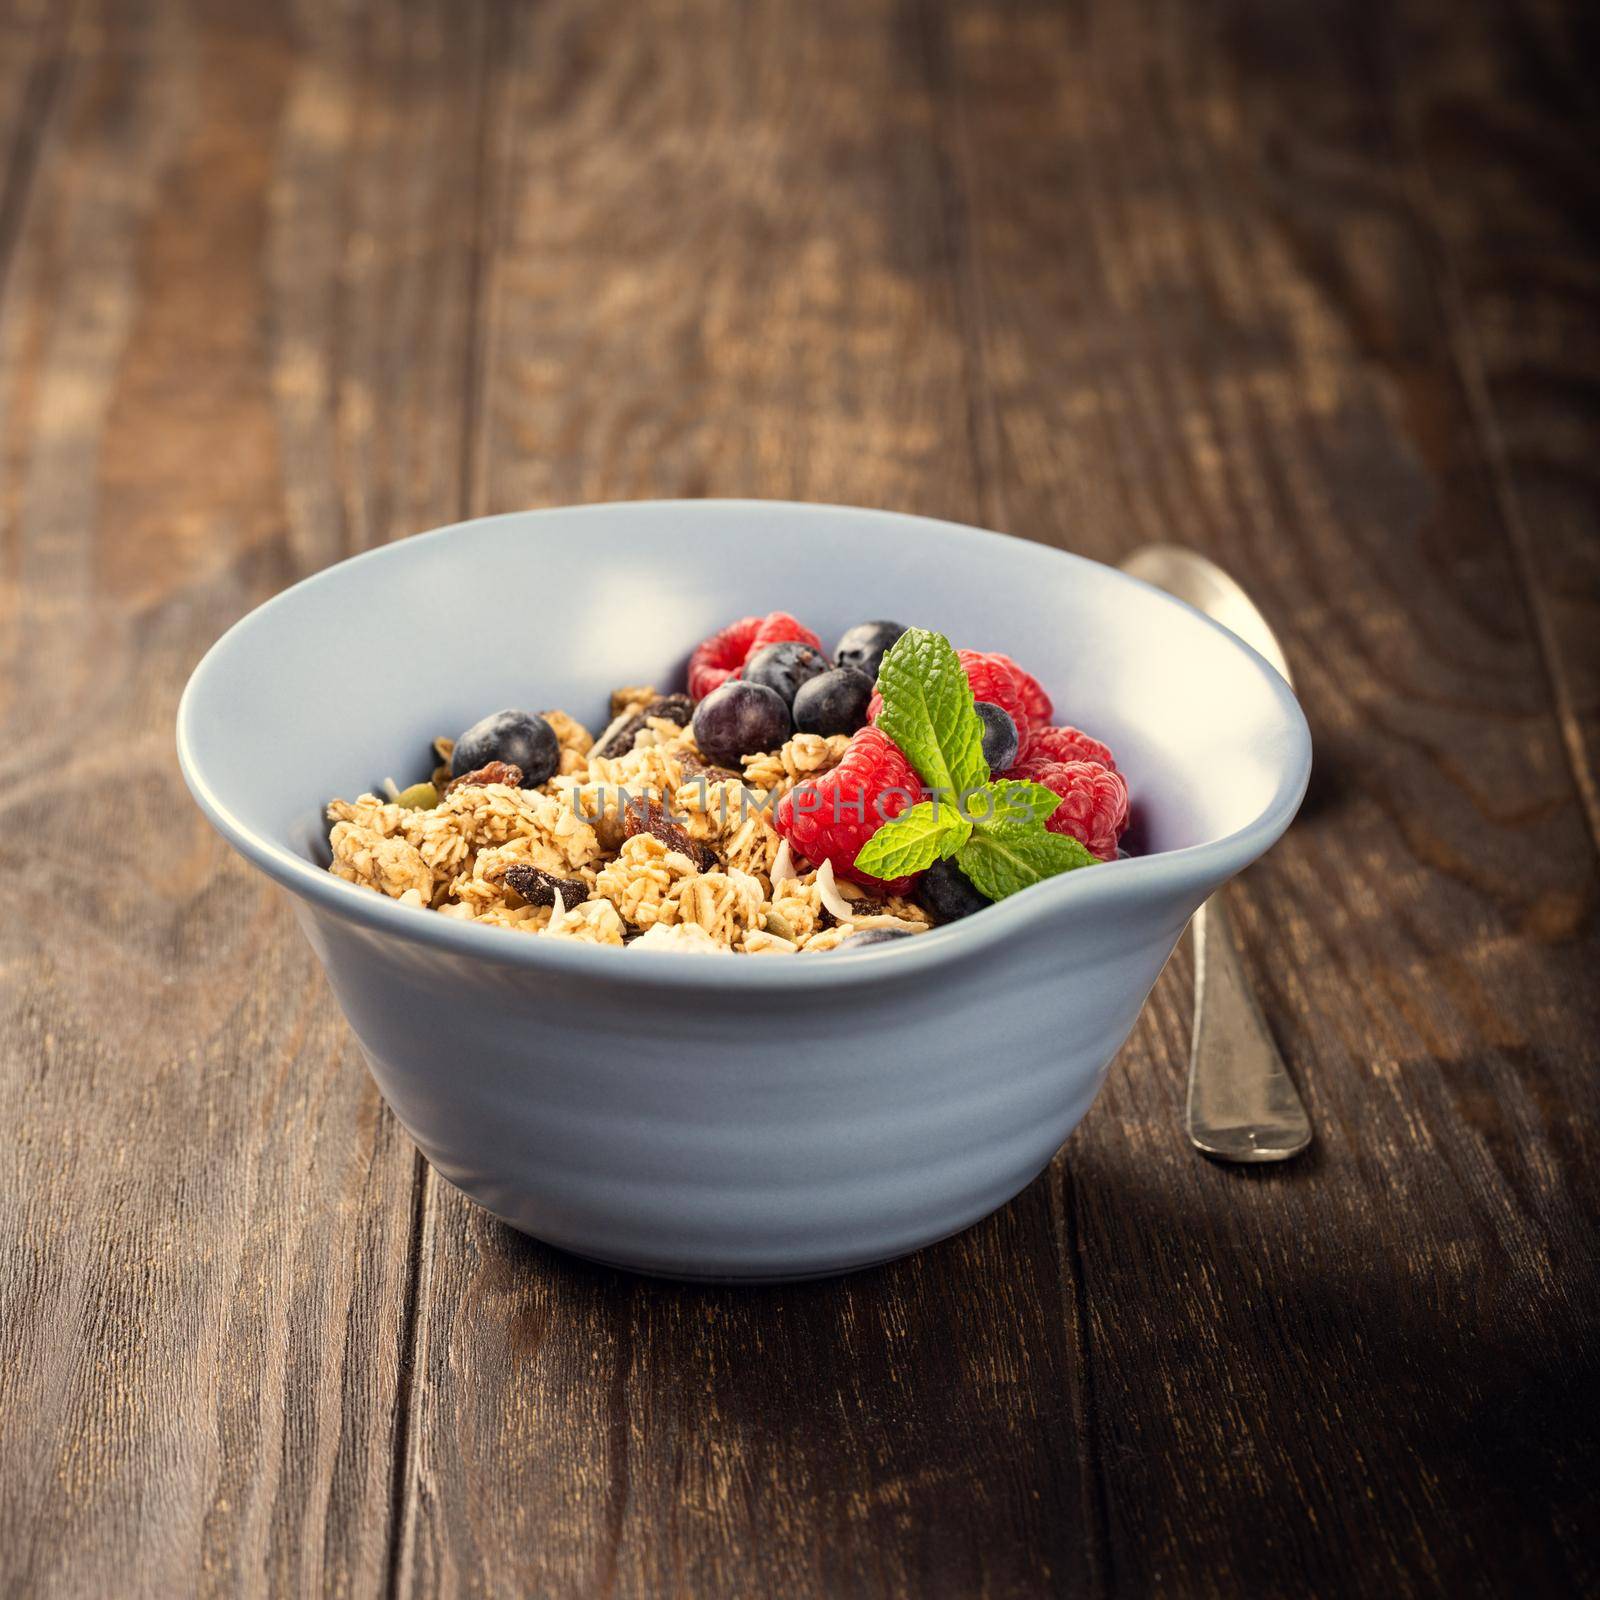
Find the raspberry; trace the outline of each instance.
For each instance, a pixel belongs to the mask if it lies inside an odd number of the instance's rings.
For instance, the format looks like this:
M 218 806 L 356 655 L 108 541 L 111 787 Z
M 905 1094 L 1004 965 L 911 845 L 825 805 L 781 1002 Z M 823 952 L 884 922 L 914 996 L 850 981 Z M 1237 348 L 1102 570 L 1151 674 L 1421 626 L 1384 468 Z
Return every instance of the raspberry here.
M 1099 764 L 1114 772 L 1118 769 L 1109 748 L 1080 730 L 1069 726 L 1045 726 L 1036 727 L 1024 740 L 1021 760 L 1041 759 L 1056 762 L 1088 761 Z
M 836 873 L 884 893 L 904 894 L 915 879 L 878 880 L 854 868 L 855 855 L 883 823 L 915 803 L 923 791 L 920 777 L 896 744 L 876 728 L 868 726 L 855 733 L 838 766 L 817 778 L 797 785 L 779 800 L 774 819 L 775 827 L 796 852 L 814 865 L 830 860 Z
M 1041 728 L 1049 724 L 1054 712 L 1052 699 L 1034 676 L 1012 663 L 1022 689 L 1025 709 L 1033 727 Z
M 1047 721 L 1050 703 L 1034 679 L 1024 673 L 1005 655 L 962 649 L 957 653 L 977 701 L 984 701 L 1000 706 L 1016 724 L 1019 734 L 1025 739 L 1035 721 L 1031 707 L 1042 705 Z M 875 722 L 883 704 L 881 695 L 875 692 L 868 706 L 868 720 Z
M 1032 726 L 1018 672 L 1014 665 L 1004 656 L 968 650 L 958 650 L 958 655 L 973 690 L 975 699 L 998 705 L 1011 716 L 1021 734 L 1025 734 Z
M 1003 775 L 1007 778 L 1025 779 L 1045 785 L 1061 797 L 1060 803 L 1045 825 L 1053 832 L 1074 836 L 1101 860 L 1115 859 L 1118 839 L 1127 826 L 1129 817 L 1127 785 L 1121 775 L 1097 762 L 1083 761 L 1060 762 L 1038 757 L 1024 759 Z
M 1036 678 L 1003 653 L 962 650 L 958 654 L 966 668 L 977 699 L 987 699 L 1003 706 L 1011 715 L 1024 737 L 1033 728 L 1047 725 L 1053 713 L 1053 703 Z M 1002 699 L 981 689 L 979 674 L 988 674 L 989 683 L 1007 683 L 1011 698 Z
M 688 691 L 697 702 L 730 678 L 738 676 L 741 669 L 760 650 L 770 644 L 797 639 L 820 650 L 820 638 L 788 614 L 773 611 L 765 617 L 750 616 L 737 620 L 702 642 L 691 655 L 688 671 Z
M 782 642 L 800 641 L 820 651 L 822 647 L 820 638 L 789 614 L 776 611 L 761 619 L 746 653 L 747 662 L 759 651 L 769 645 Z
M 751 642 L 763 622 L 760 617 L 749 616 L 732 623 L 701 643 L 691 655 L 688 670 L 688 690 L 692 700 L 699 701 L 736 673 L 742 666 L 749 652 Z

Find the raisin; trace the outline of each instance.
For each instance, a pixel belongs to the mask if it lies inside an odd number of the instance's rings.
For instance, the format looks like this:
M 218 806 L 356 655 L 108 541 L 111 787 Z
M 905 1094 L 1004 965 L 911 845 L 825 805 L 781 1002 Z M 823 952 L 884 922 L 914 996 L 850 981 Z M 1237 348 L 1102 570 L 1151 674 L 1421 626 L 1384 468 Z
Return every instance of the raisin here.
M 890 908 L 885 902 L 868 895 L 852 897 L 847 895 L 843 897 L 850 901 L 853 913 L 857 917 L 875 916 L 889 914 Z
M 709 846 L 693 840 L 685 831 L 670 821 L 668 813 L 641 796 L 628 800 L 624 818 L 624 832 L 630 837 L 640 833 L 649 833 L 670 849 L 686 855 L 702 873 L 720 869 L 723 865 L 722 859 Z
M 642 715 L 646 718 L 657 718 L 669 721 L 680 727 L 687 727 L 692 720 L 693 704 L 687 694 L 673 694 L 655 699 L 644 708 Z
M 521 787 L 524 774 L 515 764 L 498 761 L 492 761 L 484 766 L 459 776 L 448 783 L 445 790 L 446 795 L 463 786 L 481 786 L 491 784 L 502 784 L 512 787 Z
M 841 896 L 850 904 L 853 918 L 888 914 L 891 910 L 887 903 L 869 895 L 853 897 L 841 892 Z M 818 904 L 818 929 L 825 929 L 843 925 L 840 920 L 825 904 Z
M 692 717 L 692 704 L 687 695 L 657 696 L 647 703 L 634 703 L 631 710 L 625 706 L 616 715 L 611 726 L 604 731 L 589 753 L 591 757 L 610 759 L 628 754 L 633 748 L 636 735 L 646 728 L 649 719 L 657 718 L 671 722 L 680 728 L 688 726 Z
M 568 909 L 585 901 L 588 896 L 588 886 L 581 880 L 561 878 L 542 869 L 525 864 L 514 864 L 505 869 L 504 880 L 527 904 L 534 906 L 552 906 L 557 892 L 561 895 L 564 907 Z
M 635 736 L 645 725 L 644 711 L 636 711 L 616 726 L 598 743 L 589 752 L 590 758 L 611 759 L 628 753 L 632 750 Z
M 698 756 L 686 751 L 680 754 L 678 758 L 686 780 L 703 776 L 708 784 L 714 784 L 730 781 L 739 781 L 741 775 L 725 767 L 709 762 Z
M 644 729 L 649 719 L 658 718 L 669 721 L 681 728 L 689 725 L 694 710 L 688 695 L 675 694 L 655 698 L 643 705 L 639 705 L 596 744 L 589 754 L 606 760 L 630 753 L 633 748 L 635 736 Z

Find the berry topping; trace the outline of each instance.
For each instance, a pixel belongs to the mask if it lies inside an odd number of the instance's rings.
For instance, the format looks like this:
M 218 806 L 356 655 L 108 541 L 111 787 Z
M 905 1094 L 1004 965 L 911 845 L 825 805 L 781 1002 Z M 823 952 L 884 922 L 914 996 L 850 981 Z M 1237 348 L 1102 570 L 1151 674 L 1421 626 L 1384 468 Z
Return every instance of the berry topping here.
M 962 649 L 957 654 L 976 701 L 997 705 L 1011 717 L 1024 740 L 1034 724 L 1029 709 L 1033 699 L 1028 683 L 1037 691 L 1038 685 L 1004 655 Z M 868 708 L 869 721 L 876 722 L 882 706 L 882 694 L 875 694 Z M 1049 703 L 1046 697 L 1042 702 L 1047 708 Z
M 691 654 L 688 670 L 688 692 L 693 700 L 699 701 L 736 674 L 743 665 L 762 618 L 750 616 L 730 624 L 701 643 Z
M 907 631 L 904 625 L 888 620 L 862 622 L 849 629 L 840 639 L 833 654 L 835 665 L 854 667 L 866 674 L 869 679 L 875 683 L 884 653 Z
M 764 617 L 748 616 L 732 623 L 700 644 L 691 655 L 688 671 L 688 690 L 692 700 L 699 701 L 729 679 L 738 676 L 748 661 L 763 648 L 774 643 L 797 640 L 820 650 L 820 639 L 787 613 L 773 612 Z
M 1019 738 L 1017 726 L 1013 718 L 1002 707 L 990 702 L 980 700 L 975 702 L 975 709 L 983 724 L 982 748 L 984 759 L 991 772 L 1001 772 L 1013 765 L 1018 758 Z
M 941 923 L 963 918 L 987 907 L 992 902 L 976 888 L 972 881 L 953 859 L 937 860 L 927 869 L 918 885 L 918 900 Z
M 1116 764 L 1108 747 L 1080 730 L 1069 726 L 1047 726 L 1035 727 L 1023 743 L 1022 760 L 1043 759 L 1058 762 L 1090 761 L 1116 772 Z
M 1047 724 L 1053 714 L 1052 702 L 1037 680 L 1004 653 L 963 650 L 958 652 L 978 700 L 990 700 L 1000 705 L 1011 715 L 1024 739 L 1033 728 Z
M 1018 669 L 1007 657 L 993 653 L 986 653 L 962 649 L 958 654 L 976 699 L 997 705 L 1011 716 L 1021 735 L 1031 729 L 1032 721 L 1027 709 L 1027 698 Z
M 853 734 L 865 724 L 867 707 L 873 691 L 873 679 L 853 666 L 842 666 L 822 673 L 801 685 L 792 703 L 796 731 L 822 735 Z
M 762 649 L 771 644 L 788 641 L 800 641 L 821 652 L 821 639 L 790 614 L 775 611 L 760 620 L 747 649 L 746 658 L 747 664 Z
M 431 780 L 327 805 L 333 874 L 415 908 L 549 937 L 616 946 L 638 941 L 684 949 L 757 954 L 871 947 L 965 918 L 1058 876 L 1119 857 L 1129 821 L 1129 790 L 1107 747 L 1076 727 L 1054 724 L 1052 703 L 1039 682 L 1003 653 L 957 649 L 942 633 L 879 619 L 849 628 L 829 659 L 811 631 L 785 611 L 740 618 L 701 643 L 689 658 L 689 692 L 663 695 L 643 682 L 613 691 L 609 723 L 595 736 L 564 711 L 499 710 L 452 739 L 435 739 Z M 506 837 L 507 808 L 492 796 L 527 789 L 504 865 L 487 846 Z M 594 826 L 569 829 L 553 811 L 558 799 Z M 749 813 L 753 801 L 771 818 L 765 847 Z M 696 779 L 704 780 L 698 805 L 688 794 Z M 434 855 L 452 869 L 442 883 Z
M 1048 725 L 1055 712 L 1051 698 L 1034 676 L 1013 664 L 1022 691 L 1024 709 L 1031 725 L 1035 729 Z
M 1044 825 L 1052 832 L 1073 837 L 1103 861 L 1117 856 L 1117 841 L 1129 822 L 1128 787 L 1121 775 L 1099 763 L 1086 761 L 1058 762 L 1040 758 L 1026 758 L 1004 776 L 1042 784 L 1060 797 L 1060 803 Z
M 457 738 L 451 759 L 451 773 L 458 777 L 497 761 L 520 767 L 522 788 L 539 788 L 559 769 L 560 745 L 554 729 L 543 717 L 509 708 L 482 719 Z
M 742 681 L 764 685 L 778 693 L 787 706 L 793 706 L 798 691 L 806 682 L 829 670 L 827 660 L 818 649 L 802 641 L 790 640 L 760 647 L 752 656 L 739 674 Z
M 698 703 L 692 725 L 695 740 L 703 756 L 715 763 L 737 769 L 743 756 L 778 749 L 789 737 L 793 727 L 789 708 L 777 691 L 764 685 L 735 679 L 724 682 Z
M 984 659 L 966 662 L 942 635 L 913 627 L 885 654 L 878 677 L 883 699 L 880 724 L 871 730 L 892 737 L 927 786 L 929 797 L 888 820 L 867 840 L 855 858 L 855 871 L 903 881 L 952 858 L 984 899 L 998 900 L 1057 874 L 1095 864 L 1097 859 L 1077 837 L 1050 831 L 1044 817 L 1060 803 L 1054 791 L 1039 783 L 1007 776 L 996 782 L 984 759 L 985 720 L 978 711 L 970 673 L 1016 686 L 1009 670 Z
M 903 893 L 914 880 L 908 877 L 884 881 L 861 872 L 853 863 L 862 846 L 884 823 L 917 802 L 923 782 L 897 745 L 878 729 L 866 726 L 855 734 L 838 765 L 819 777 L 800 784 L 783 796 L 776 809 L 774 825 L 795 851 L 815 865 L 831 861 L 834 872 L 888 893 Z

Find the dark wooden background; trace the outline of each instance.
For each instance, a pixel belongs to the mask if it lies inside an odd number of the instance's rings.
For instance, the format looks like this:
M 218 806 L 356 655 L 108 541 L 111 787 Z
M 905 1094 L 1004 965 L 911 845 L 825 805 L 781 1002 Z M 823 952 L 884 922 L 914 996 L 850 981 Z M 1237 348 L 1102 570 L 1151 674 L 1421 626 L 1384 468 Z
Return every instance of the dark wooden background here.
M 1084 1596 L 1600 1592 L 1598 839 L 1600 835 L 1600 151 L 1595 7 L 1526 0 L 1064 0 L 436 3 L 15 1 L 0 33 L 0 1594 Z M 1187 540 L 1239 573 L 1283 632 L 1319 746 L 1303 821 L 1231 895 L 1252 975 L 1317 1123 L 1313 1153 L 1284 1170 L 1226 1171 L 1191 1156 L 1179 1132 L 1191 968 L 1175 959 L 1100 1100 L 1049 1173 L 1002 1213 L 950 1243 L 850 1280 L 748 1292 L 664 1287 L 574 1262 L 493 1224 L 428 1173 L 384 1110 L 286 909 L 204 828 L 174 769 L 175 697 L 202 648 L 250 605 L 335 558 L 470 513 L 601 498 L 712 493 L 845 500 L 973 520 L 1112 560 L 1147 539 Z

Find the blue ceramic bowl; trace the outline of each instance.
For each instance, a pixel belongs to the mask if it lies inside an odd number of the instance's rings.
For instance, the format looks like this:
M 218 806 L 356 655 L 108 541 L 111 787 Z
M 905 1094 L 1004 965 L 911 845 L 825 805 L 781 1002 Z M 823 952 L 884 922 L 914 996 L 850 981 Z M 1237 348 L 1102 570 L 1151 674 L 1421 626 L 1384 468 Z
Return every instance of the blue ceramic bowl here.
M 1038 545 L 923 518 L 847 508 L 766 502 L 658 502 L 550 510 L 479 520 L 367 552 L 300 583 L 239 621 L 197 667 L 179 709 L 178 750 L 186 780 L 208 819 L 241 854 L 286 889 L 384 1096 L 438 1172 L 510 1225 L 577 1253 L 649 1272 L 684 1277 L 775 1278 L 836 1272 L 891 1258 L 970 1225 L 1025 1187 L 1081 1119 L 1194 909 L 1282 835 L 1303 796 L 1311 761 L 1307 725 L 1285 681 L 1245 645 L 1184 605 L 1109 568 Z M 832 640 L 855 621 L 887 615 L 945 632 L 960 645 L 1007 651 L 1041 677 L 1059 713 L 1111 744 L 1130 783 L 1145 853 L 1043 883 L 957 925 L 875 948 L 790 958 L 720 958 L 542 940 L 406 907 L 327 874 L 325 801 L 422 773 L 429 740 L 503 705 L 561 706 L 598 727 L 614 684 L 680 682 L 689 647 L 733 617 L 782 607 Z

